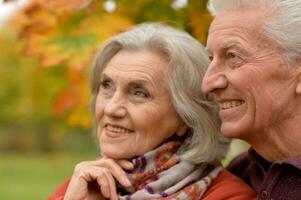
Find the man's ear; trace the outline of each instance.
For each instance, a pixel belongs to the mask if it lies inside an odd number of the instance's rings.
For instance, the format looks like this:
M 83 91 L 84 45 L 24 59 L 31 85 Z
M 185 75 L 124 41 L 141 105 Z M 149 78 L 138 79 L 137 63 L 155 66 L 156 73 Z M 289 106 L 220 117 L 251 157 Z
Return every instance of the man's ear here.
M 186 124 L 182 124 L 184 125 L 180 126 L 176 133 L 176 135 L 180 137 L 185 135 L 188 130 L 188 126 Z

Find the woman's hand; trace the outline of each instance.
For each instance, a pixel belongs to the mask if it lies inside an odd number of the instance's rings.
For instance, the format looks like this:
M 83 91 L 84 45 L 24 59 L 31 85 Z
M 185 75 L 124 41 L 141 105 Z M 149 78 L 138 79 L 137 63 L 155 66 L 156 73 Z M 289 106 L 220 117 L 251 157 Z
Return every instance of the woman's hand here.
M 94 161 L 85 161 L 78 164 L 76 166 L 65 195 L 64 200 L 87 200 L 107 198 L 111 200 L 118 199 L 116 189 L 115 179 L 122 185 L 126 187 L 132 186 L 124 170 L 129 170 L 133 169 L 133 164 L 126 160 L 121 160 L 117 161 L 107 158 L 103 157 L 98 160 Z M 93 182 L 95 187 L 91 188 L 91 184 L 93 187 Z

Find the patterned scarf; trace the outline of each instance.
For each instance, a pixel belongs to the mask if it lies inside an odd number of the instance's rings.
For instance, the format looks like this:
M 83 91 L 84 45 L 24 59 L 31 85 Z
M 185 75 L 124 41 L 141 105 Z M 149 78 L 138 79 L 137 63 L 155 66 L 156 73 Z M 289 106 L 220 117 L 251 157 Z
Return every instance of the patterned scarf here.
M 195 165 L 190 162 L 182 160 L 176 154 L 177 151 L 182 143 L 178 141 L 169 141 L 142 156 L 139 156 L 131 161 L 135 165 L 134 170 L 127 174 L 133 186 L 125 189 L 118 186 L 119 200 L 142 200 L 147 199 L 168 200 L 172 199 L 183 200 L 195 200 L 200 199 L 208 187 L 211 183 L 213 179 L 217 177 L 222 168 L 220 166 L 216 167 L 208 164 L 203 164 Z

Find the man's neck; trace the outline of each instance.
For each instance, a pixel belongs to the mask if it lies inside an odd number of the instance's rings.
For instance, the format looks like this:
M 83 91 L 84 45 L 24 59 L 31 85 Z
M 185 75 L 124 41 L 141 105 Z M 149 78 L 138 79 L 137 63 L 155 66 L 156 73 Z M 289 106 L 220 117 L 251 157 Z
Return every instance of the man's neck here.
M 295 120 L 289 120 L 286 124 L 282 124 L 281 128 L 267 130 L 263 133 L 259 133 L 257 138 L 255 138 L 250 142 L 251 146 L 255 149 L 255 151 L 268 161 L 272 162 L 280 160 L 284 160 L 301 154 L 301 118 L 298 124 Z

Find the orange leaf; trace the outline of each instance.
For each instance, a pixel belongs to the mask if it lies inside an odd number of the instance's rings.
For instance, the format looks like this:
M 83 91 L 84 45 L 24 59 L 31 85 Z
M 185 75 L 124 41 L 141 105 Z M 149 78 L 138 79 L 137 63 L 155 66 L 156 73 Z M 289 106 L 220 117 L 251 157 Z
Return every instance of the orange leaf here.
M 68 110 L 73 107 L 73 106 L 77 104 L 76 99 L 76 95 L 75 95 L 69 91 L 62 91 L 58 96 L 55 101 L 52 107 L 52 111 L 55 115 L 59 116 L 63 114 Z
M 55 10 L 61 12 L 63 12 L 67 10 L 76 10 L 85 8 L 89 6 L 89 4 L 94 0 L 34 0 L 43 6 L 44 7 L 50 10 Z

